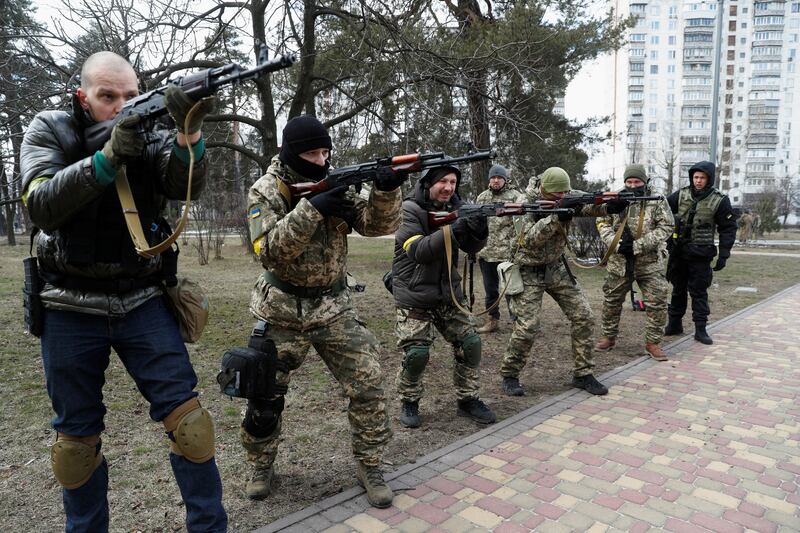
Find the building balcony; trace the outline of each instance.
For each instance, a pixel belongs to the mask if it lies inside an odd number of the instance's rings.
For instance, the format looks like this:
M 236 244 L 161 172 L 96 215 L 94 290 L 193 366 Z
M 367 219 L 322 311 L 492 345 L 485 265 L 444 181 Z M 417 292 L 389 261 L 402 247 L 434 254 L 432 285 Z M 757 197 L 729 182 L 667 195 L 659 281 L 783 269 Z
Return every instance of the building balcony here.
M 767 133 L 751 133 L 748 137 L 745 145 L 749 147 L 754 146 L 776 146 L 778 143 L 778 137 L 776 133 L 771 134 Z

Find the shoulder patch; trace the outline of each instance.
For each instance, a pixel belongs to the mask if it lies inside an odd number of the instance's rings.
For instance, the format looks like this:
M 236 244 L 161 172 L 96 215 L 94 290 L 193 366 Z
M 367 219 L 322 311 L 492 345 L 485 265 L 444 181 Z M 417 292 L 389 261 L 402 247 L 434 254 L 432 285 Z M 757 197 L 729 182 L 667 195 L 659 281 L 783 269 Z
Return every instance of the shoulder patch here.
M 257 207 L 250 210 L 249 217 L 250 220 L 257 218 L 261 216 L 261 207 Z

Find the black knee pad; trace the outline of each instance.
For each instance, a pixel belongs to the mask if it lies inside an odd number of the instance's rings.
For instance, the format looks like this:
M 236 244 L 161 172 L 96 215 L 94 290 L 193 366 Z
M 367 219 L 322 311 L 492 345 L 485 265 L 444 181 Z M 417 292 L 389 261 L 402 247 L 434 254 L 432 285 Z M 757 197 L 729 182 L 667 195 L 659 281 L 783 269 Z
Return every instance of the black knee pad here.
M 416 345 L 405 348 L 405 356 L 402 365 L 406 372 L 411 376 L 415 378 L 419 377 L 423 372 L 429 360 L 429 346 Z
M 465 337 L 461 343 L 461 345 L 463 356 L 463 363 L 470 368 L 478 368 L 480 364 L 482 348 L 480 336 L 476 333 L 471 333 Z
M 264 438 L 272 434 L 280 420 L 280 416 L 284 408 L 284 396 L 279 396 L 270 400 L 258 399 L 252 399 L 248 401 L 248 406 L 244 420 L 242 425 L 247 432 L 254 437 L 259 438 Z

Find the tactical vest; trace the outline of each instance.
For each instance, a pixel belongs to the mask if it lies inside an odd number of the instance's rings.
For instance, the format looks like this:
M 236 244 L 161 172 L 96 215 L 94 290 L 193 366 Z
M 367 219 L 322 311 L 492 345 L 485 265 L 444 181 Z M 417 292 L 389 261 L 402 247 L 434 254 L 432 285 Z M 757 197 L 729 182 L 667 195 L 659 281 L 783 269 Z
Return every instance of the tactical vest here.
M 687 242 L 699 245 L 714 245 L 716 226 L 714 217 L 725 195 L 715 189 L 703 199 L 697 202 L 695 214 L 689 226 L 685 226 L 688 222 L 691 210 L 695 202 L 691 192 L 691 186 L 680 189 L 677 218 L 682 227 L 682 231 L 688 238 Z

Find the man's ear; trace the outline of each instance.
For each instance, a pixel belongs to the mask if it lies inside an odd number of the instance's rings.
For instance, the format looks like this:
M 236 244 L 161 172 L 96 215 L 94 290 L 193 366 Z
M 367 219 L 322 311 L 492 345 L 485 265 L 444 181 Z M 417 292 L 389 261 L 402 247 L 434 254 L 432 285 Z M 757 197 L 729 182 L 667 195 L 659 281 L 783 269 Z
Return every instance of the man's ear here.
M 76 90 L 76 95 L 78 98 L 79 102 L 81 106 L 84 110 L 88 110 L 89 107 L 87 101 L 87 95 L 85 91 L 80 87 Z

